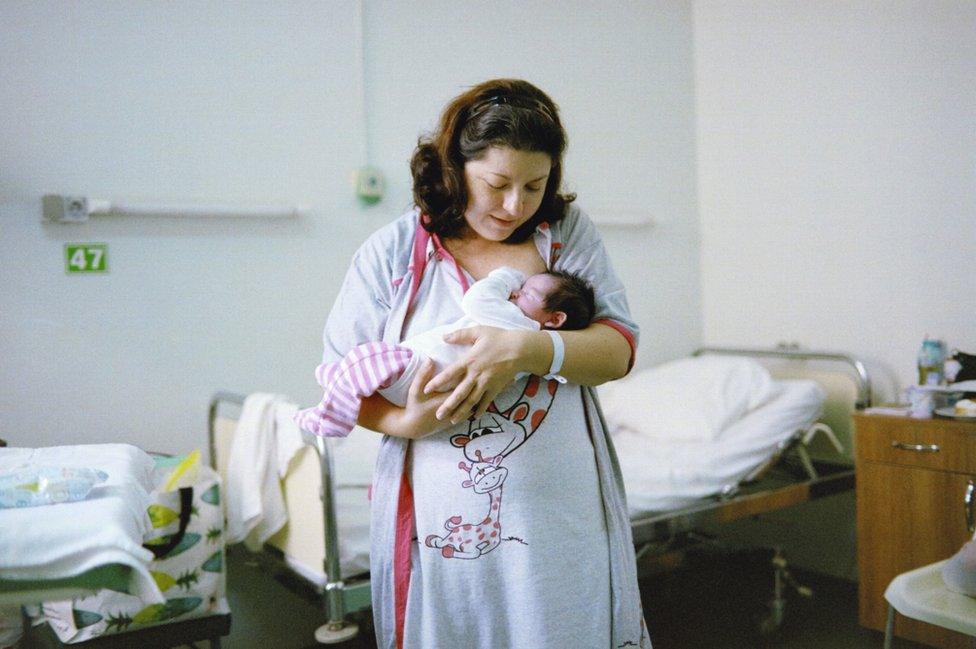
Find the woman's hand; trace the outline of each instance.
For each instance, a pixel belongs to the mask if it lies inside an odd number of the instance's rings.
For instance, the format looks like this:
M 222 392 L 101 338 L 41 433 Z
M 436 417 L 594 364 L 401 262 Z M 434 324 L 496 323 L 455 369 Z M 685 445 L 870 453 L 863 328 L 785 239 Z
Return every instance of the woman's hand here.
M 436 415 L 437 411 L 449 397 L 449 393 L 427 393 L 423 389 L 434 375 L 435 363 L 428 358 L 421 366 L 411 383 L 402 415 L 400 427 L 404 437 L 419 439 L 447 427 L 447 423 L 439 419 Z
M 428 359 L 421 367 L 412 380 L 404 407 L 400 407 L 391 403 L 378 393 L 373 394 L 363 398 L 358 420 L 359 424 L 369 429 L 392 436 L 410 439 L 419 439 L 447 427 L 447 422 L 436 419 L 436 411 L 448 397 L 449 393 L 425 394 L 422 389 L 434 374 L 435 364 Z
M 425 385 L 423 393 L 430 394 L 454 388 L 436 411 L 437 420 L 449 420 L 453 425 L 472 416 L 476 418 L 484 414 L 492 401 L 504 388 L 512 382 L 519 371 L 537 373 L 551 355 L 551 344 L 545 335 L 540 339 L 540 332 L 508 330 L 487 326 L 475 326 L 450 333 L 444 337 L 445 342 L 453 344 L 471 344 L 471 350 L 460 359 L 447 367 Z

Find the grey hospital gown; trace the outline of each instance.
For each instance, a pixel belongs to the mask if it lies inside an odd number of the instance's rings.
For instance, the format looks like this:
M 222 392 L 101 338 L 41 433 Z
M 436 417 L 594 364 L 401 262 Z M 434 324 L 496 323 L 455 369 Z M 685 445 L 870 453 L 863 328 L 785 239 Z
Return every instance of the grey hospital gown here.
M 650 647 L 641 611 L 630 531 L 619 471 L 592 389 L 530 377 L 516 381 L 494 400 L 493 412 L 418 441 L 384 437 L 375 471 L 372 510 L 371 578 L 378 647 L 383 648 L 431 649 L 469 647 L 597 648 Z M 460 317 L 460 296 L 473 279 L 453 262 L 436 237 L 430 238 L 417 226 L 418 214 L 412 211 L 373 235 L 357 253 L 325 329 L 325 361 L 335 360 L 355 344 L 380 339 L 393 342 Z M 614 327 L 636 347 L 637 328 L 630 318 L 622 286 L 614 274 L 594 225 L 573 205 L 563 221 L 538 228 L 533 238 L 548 267 L 586 276 L 597 292 L 597 320 Z

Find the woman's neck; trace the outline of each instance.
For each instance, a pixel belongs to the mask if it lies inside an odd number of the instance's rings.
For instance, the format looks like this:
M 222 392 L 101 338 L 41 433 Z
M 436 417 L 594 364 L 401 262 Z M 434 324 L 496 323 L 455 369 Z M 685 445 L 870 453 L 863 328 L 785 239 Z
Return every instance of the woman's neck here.
M 448 238 L 442 239 L 442 243 L 460 265 L 477 280 L 486 277 L 489 272 L 500 266 L 510 266 L 518 269 L 528 276 L 545 271 L 545 265 L 532 239 L 516 244 L 512 244 L 486 239 L 472 232 L 473 236 Z

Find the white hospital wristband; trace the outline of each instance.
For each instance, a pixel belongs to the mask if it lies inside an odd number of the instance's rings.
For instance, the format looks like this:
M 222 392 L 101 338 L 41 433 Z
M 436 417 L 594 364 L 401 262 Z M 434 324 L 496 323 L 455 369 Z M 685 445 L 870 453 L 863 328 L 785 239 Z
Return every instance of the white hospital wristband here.
M 555 330 L 543 330 L 551 336 L 553 347 L 553 353 L 552 362 L 548 374 L 542 378 L 549 379 L 554 379 L 561 383 L 567 383 L 566 379 L 558 374 L 562 367 L 565 356 L 565 348 L 563 339 Z

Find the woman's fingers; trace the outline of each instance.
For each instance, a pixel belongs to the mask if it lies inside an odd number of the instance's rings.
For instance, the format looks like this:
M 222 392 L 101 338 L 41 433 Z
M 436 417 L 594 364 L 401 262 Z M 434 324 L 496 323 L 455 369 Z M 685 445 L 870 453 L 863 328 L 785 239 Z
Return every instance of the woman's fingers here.
M 484 415 L 487 411 L 494 398 L 496 395 L 491 395 L 486 391 L 474 409 L 473 416 L 474 419 L 478 419 Z
M 461 359 L 447 366 L 430 381 L 429 381 L 423 391 L 427 394 L 435 392 L 444 392 L 456 388 L 465 377 L 467 373 L 467 364 Z M 446 334 L 442 339 L 446 342 L 452 344 L 466 344 L 471 345 L 477 342 L 481 334 L 482 327 L 470 327 Z
M 467 397 L 461 402 L 456 410 L 451 416 L 451 423 L 455 425 L 463 421 L 472 417 L 482 399 L 485 391 L 479 387 L 475 387 L 469 392 Z
M 515 374 L 512 351 L 518 341 L 507 331 L 487 326 L 477 326 L 463 329 L 444 335 L 445 342 L 453 344 L 469 344 L 473 347 L 463 357 L 447 367 L 431 379 L 424 388 L 425 393 L 451 391 L 450 395 L 438 409 L 436 415 L 439 420 L 448 418 L 455 424 L 475 414 L 480 416 L 486 412 L 492 401 L 512 380 Z
M 430 393 L 423 389 L 434 373 L 435 365 L 433 361 L 428 358 L 423 363 L 411 383 L 408 392 L 409 396 L 416 401 L 423 399 Z
M 458 385 L 464 377 L 466 370 L 466 366 L 460 362 L 456 362 L 448 366 L 431 379 L 427 381 L 423 391 L 426 394 L 431 394 L 437 392 L 445 392 Z
M 479 326 L 473 326 L 453 331 L 444 335 L 443 340 L 451 344 L 473 344 L 477 342 L 483 332 L 483 327 Z
M 452 392 L 442 405 L 438 409 L 436 415 L 439 420 L 451 419 L 453 423 L 458 423 L 454 420 L 460 420 L 459 417 L 467 417 L 471 410 L 466 413 L 461 409 L 463 405 L 469 398 L 476 385 L 472 379 L 468 379 L 461 382 Z

